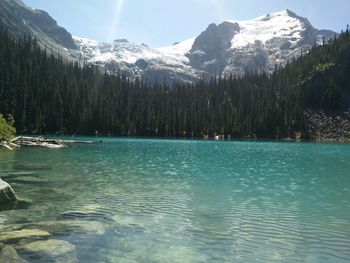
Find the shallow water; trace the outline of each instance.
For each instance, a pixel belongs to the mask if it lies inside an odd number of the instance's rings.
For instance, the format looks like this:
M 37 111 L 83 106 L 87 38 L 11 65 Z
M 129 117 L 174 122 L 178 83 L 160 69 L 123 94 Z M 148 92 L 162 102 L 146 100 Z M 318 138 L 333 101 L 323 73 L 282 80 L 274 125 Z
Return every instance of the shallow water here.
M 64 149 L 22 148 L 13 152 L 0 151 L 0 177 L 10 183 L 21 199 L 28 201 L 15 207 L 0 210 L 0 233 L 20 229 L 41 229 L 50 232 L 52 236 L 38 239 L 51 239 L 64 240 L 74 245 L 79 262 L 350 262 L 350 145 L 340 144 L 290 143 L 274 142 L 173 140 L 154 139 L 105 139 L 103 144 L 79 145 Z M 35 241 L 30 239 L 10 241 L 21 256 L 30 262 L 48 262 L 43 253 L 29 254 L 20 248 L 21 244 Z

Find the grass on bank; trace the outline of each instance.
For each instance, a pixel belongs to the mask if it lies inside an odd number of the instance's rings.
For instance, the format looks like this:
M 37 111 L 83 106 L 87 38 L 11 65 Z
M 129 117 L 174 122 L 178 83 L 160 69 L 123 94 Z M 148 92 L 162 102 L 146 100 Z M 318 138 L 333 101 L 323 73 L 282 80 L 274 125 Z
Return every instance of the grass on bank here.
M 10 114 L 6 119 L 1 113 L 0 116 L 0 141 L 9 141 L 14 138 L 16 133 L 16 129 L 14 127 L 14 119 Z

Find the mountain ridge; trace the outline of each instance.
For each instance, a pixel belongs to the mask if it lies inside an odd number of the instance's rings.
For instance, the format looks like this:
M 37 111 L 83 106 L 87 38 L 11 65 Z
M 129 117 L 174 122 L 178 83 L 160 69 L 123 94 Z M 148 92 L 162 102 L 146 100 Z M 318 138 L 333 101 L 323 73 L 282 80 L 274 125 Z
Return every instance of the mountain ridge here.
M 118 40 L 111 42 L 102 42 L 73 36 L 65 29 L 59 26 L 55 20 L 46 12 L 28 7 L 20 0 L 3 0 L 0 4 L 1 25 L 17 36 L 30 34 L 37 38 L 43 47 L 51 49 L 53 53 L 57 53 L 70 60 L 75 60 L 81 63 L 91 63 L 97 65 L 103 70 L 111 74 L 121 73 L 132 79 L 141 78 L 149 82 L 187 82 L 192 83 L 201 79 L 208 80 L 214 76 L 241 76 L 248 72 L 252 73 L 263 72 L 271 74 L 277 65 L 283 66 L 289 61 L 299 56 L 303 52 L 310 50 L 313 45 L 332 38 L 336 33 L 329 30 L 319 30 L 313 27 L 307 18 L 301 17 L 288 9 L 281 11 L 267 14 L 251 20 L 226 20 L 218 24 L 213 23 L 197 36 L 166 47 L 153 48 L 146 45 L 133 43 L 126 40 Z
M 21 38 L 27 34 L 36 38 L 42 47 L 47 49 L 53 53 L 62 55 L 68 59 L 72 59 L 78 55 L 78 48 L 73 40 L 72 35 L 64 28 L 58 25 L 56 20 L 51 17 L 47 12 L 39 9 L 34 9 L 28 6 L 21 0 L 4 0 L 0 2 L 0 25 L 8 30 L 13 36 Z
M 116 45 L 112 43 L 97 42 L 103 47 L 98 48 L 98 44 L 94 47 L 76 42 L 80 49 L 93 48 L 96 55 L 82 51 L 82 55 L 87 61 L 105 66 L 107 70 L 118 68 L 128 72 L 128 77 L 143 77 L 147 78 L 150 72 L 165 69 L 175 75 L 182 70 L 185 74 L 183 81 L 204 78 L 208 79 L 212 76 L 223 75 L 233 75 L 240 76 L 248 72 L 263 72 L 272 73 L 276 65 L 285 65 L 288 61 L 298 57 L 301 53 L 311 49 L 314 44 L 321 44 L 323 39 L 328 40 L 338 33 L 328 30 L 316 30 L 307 19 L 299 16 L 287 9 L 282 11 L 267 14 L 251 20 L 226 20 L 219 24 L 212 23 L 201 33 L 197 36 L 168 46 L 154 49 L 147 47 L 150 52 L 142 57 L 142 51 L 138 53 L 140 61 L 130 61 L 117 56 L 124 52 L 112 52 Z M 143 48 L 140 44 L 129 43 L 133 45 Z M 104 58 L 99 54 L 104 53 Z M 168 66 L 176 66 L 175 69 Z

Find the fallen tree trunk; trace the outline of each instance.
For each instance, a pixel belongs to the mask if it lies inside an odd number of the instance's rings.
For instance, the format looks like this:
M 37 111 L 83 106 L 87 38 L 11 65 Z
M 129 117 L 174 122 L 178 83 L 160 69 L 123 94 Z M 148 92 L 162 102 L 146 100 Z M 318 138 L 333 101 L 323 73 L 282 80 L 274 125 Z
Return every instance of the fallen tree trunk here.
M 94 143 L 93 141 L 89 141 L 69 140 L 51 139 L 47 139 L 43 137 L 34 137 L 18 136 L 10 142 L 16 144 L 14 145 L 29 146 L 34 146 L 50 148 L 60 148 L 69 147 L 66 145 L 79 143 L 80 144 L 89 144 Z
M 11 143 L 15 143 L 16 145 L 27 146 L 33 146 L 49 148 L 61 148 L 68 147 L 65 145 L 61 142 L 57 140 L 50 139 L 46 139 L 42 137 L 29 137 L 19 136 L 12 140 Z

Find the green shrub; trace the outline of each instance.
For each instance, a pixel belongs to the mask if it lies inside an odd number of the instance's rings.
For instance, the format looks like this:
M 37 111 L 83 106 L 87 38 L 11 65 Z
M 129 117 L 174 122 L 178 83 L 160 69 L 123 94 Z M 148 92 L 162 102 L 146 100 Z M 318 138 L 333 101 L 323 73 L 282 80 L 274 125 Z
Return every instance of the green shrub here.
M 13 126 L 14 124 L 14 120 L 12 116 L 8 116 L 7 120 L 4 118 L 2 114 L 0 114 L 0 141 L 8 141 L 15 137 L 16 130 Z

